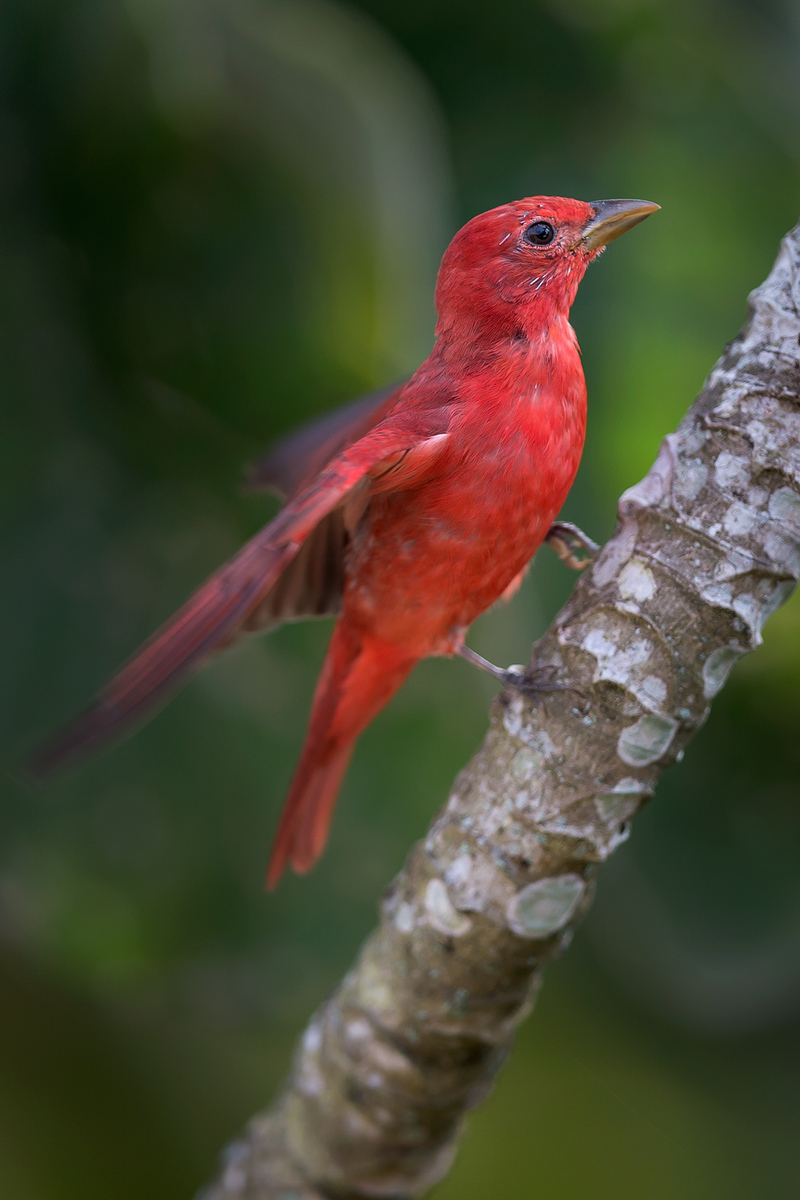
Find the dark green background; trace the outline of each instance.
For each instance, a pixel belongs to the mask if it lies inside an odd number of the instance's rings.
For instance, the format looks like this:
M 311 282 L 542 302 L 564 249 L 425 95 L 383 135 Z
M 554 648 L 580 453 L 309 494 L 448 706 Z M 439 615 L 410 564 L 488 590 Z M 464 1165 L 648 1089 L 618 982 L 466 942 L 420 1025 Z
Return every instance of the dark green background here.
M 664 211 L 611 249 L 586 277 L 574 313 L 591 394 L 587 452 L 566 513 L 601 540 L 613 530 L 616 496 L 642 475 L 744 317 L 746 293 L 768 272 L 780 236 L 800 216 L 800 22 L 795 5 L 703 0 L 372 0 L 347 7 L 317 0 L 7 0 L 0 8 L 0 463 L 3 797 L 0 818 L 0 1200 L 187 1199 L 212 1170 L 216 1154 L 286 1072 L 293 1036 L 346 967 L 374 919 L 376 900 L 484 733 L 491 684 L 461 662 L 426 662 L 364 737 L 345 785 L 328 852 L 316 872 L 265 896 L 261 876 L 329 627 L 291 626 L 222 657 L 133 740 L 38 789 L 16 775 L 18 757 L 80 704 L 197 583 L 275 510 L 271 500 L 240 495 L 241 465 L 284 428 L 412 369 L 431 345 L 435 267 L 450 235 L 474 212 L 528 193 L 656 199 Z M 774 618 L 762 652 L 739 666 L 707 726 L 603 874 L 596 909 L 567 958 L 550 971 L 540 1005 L 437 1198 L 732 1200 L 796 1198 L 800 1080 L 800 609 L 795 602 Z M 501 662 L 521 661 L 570 589 L 572 577 L 544 550 L 517 600 L 478 623 L 471 644 Z

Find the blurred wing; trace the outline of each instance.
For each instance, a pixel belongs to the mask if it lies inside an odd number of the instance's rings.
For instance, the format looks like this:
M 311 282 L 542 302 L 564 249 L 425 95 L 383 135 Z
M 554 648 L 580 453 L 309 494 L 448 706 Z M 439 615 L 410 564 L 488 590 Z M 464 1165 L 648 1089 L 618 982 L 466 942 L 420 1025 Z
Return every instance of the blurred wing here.
M 291 498 L 298 494 L 332 459 L 358 440 L 382 420 L 391 407 L 404 384 L 397 384 L 374 392 L 307 424 L 277 441 L 266 454 L 248 469 L 246 486 L 249 490 L 272 490 L 283 498 Z
M 241 627 L 242 632 L 263 632 L 282 622 L 340 614 L 344 589 L 346 553 L 351 534 L 367 507 L 371 496 L 384 491 L 397 490 L 419 480 L 428 470 L 441 453 L 447 434 L 434 434 L 423 439 L 416 446 L 389 454 L 371 469 L 343 502 L 322 519 L 306 539 L 298 552 L 263 598 L 248 615 Z
M 350 538 L 341 505 L 323 518 L 305 540 L 296 555 L 281 572 L 274 584 L 248 616 L 242 627 L 242 632 L 263 632 L 276 625 L 286 621 L 298 620 L 340 614 L 344 588 L 345 557 Z
M 263 628 L 309 607 L 324 611 L 337 611 L 343 576 L 342 545 L 351 512 L 361 513 L 368 501 L 371 479 L 392 474 L 400 486 L 408 473 L 397 468 L 407 461 L 416 473 L 431 460 L 443 438 L 420 435 L 386 426 L 373 431 L 334 461 L 266 527 L 253 537 L 229 562 L 207 580 L 164 626 L 156 632 L 99 694 L 93 705 L 42 747 L 27 763 L 31 772 L 43 775 L 96 745 L 117 736 L 147 716 L 216 650 L 229 643 L 240 630 Z M 301 568 L 292 573 L 291 565 L 299 559 Z
M 250 490 L 270 490 L 290 500 L 336 456 L 378 424 L 392 406 L 404 385 L 400 384 L 378 390 L 312 422 L 280 439 L 263 457 L 249 468 L 246 487 Z M 344 563 L 349 537 L 341 509 L 335 509 L 318 524 L 301 549 L 251 615 L 243 628 L 248 631 L 263 631 L 280 622 L 338 614 L 341 610 L 344 581 Z

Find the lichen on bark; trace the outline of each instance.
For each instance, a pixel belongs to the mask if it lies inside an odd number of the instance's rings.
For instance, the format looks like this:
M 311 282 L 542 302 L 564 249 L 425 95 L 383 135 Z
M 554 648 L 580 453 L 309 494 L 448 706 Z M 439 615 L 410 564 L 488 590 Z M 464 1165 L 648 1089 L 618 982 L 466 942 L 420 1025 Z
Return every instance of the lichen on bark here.
M 764 621 L 790 596 L 800 573 L 800 225 L 787 236 L 768 280 L 752 294 L 746 328 L 726 349 L 677 431 L 667 436 L 648 476 L 621 496 L 617 530 L 532 654 L 531 671 L 548 671 L 563 688 L 531 698 L 507 691 L 492 704 L 490 729 L 481 750 L 456 779 L 450 799 L 383 898 L 380 925 L 367 941 L 353 969 L 313 1018 L 297 1050 L 292 1073 L 273 1107 L 253 1121 L 226 1153 L 219 1177 L 203 1194 L 206 1200 L 321 1200 L 322 1196 L 403 1198 L 422 1195 L 449 1169 L 465 1113 L 485 1096 L 513 1041 L 514 1030 L 530 1011 L 547 961 L 563 950 L 590 904 L 598 865 L 626 838 L 629 822 L 708 715 L 710 704 L 738 659 L 758 646 Z

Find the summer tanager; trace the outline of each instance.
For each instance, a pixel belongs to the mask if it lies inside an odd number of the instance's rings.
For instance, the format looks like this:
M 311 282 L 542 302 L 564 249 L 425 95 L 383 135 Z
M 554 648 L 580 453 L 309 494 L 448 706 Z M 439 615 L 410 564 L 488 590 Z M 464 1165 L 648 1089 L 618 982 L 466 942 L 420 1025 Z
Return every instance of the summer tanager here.
M 476 216 L 457 233 L 444 255 L 436 288 L 436 341 L 431 354 L 407 382 L 358 403 L 283 442 L 255 468 L 254 483 L 281 489 L 289 500 L 278 516 L 202 586 L 100 693 L 93 705 L 41 749 L 32 766 L 44 772 L 137 723 L 209 657 L 246 633 L 262 631 L 284 620 L 336 613 L 338 617 L 313 701 L 307 737 L 282 814 L 268 872 L 268 887 L 274 887 L 288 862 L 301 874 L 311 868 L 324 848 L 336 795 L 358 737 L 423 657 L 460 654 L 514 684 L 523 678 L 491 666 L 464 645 L 470 623 L 502 596 L 512 593 L 533 555 L 547 536 L 570 565 L 581 565 L 573 550 L 592 546 L 572 527 L 552 524 L 576 476 L 585 434 L 586 390 L 577 341 L 567 318 L 586 266 L 608 243 L 659 208 L 638 199 L 591 202 L 532 196 Z

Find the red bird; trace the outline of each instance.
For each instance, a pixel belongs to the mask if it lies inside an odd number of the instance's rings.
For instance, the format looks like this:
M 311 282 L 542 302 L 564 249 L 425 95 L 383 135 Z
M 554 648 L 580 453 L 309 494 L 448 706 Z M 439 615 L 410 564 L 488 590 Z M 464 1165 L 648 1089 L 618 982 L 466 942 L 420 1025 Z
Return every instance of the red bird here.
M 93 705 L 39 751 L 33 769 L 45 772 L 139 721 L 210 656 L 245 633 L 263 631 L 283 620 L 337 613 L 338 617 L 313 701 L 307 737 L 282 814 L 268 872 L 268 886 L 273 889 L 288 863 L 306 873 L 323 851 L 336 797 L 357 738 L 423 657 L 460 654 L 510 683 L 521 679 L 485 662 L 464 645 L 470 623 L 502 596 L 512 594 L 539 545 L 548 537 L 569 565 L 581 565 L 571 551 L 592 547 L 572 526 L 551 525 L 568 494 L 582 454 L 586 416 L 585 381 L 569 312 L 587 265 L 611 241 L 660 207 L 640 200 L 612 200 L 592 204 L 563 198 L 529 197 L 476 216 L 457 233 L 444 255 L 436 287 L 436 341 L 431 354 L 406 383 L 357 403 L 280 444 L 254 471 L 255 485 L 278 487 L 289 498 L 281 513 L 201 587 L 100 693 Z

